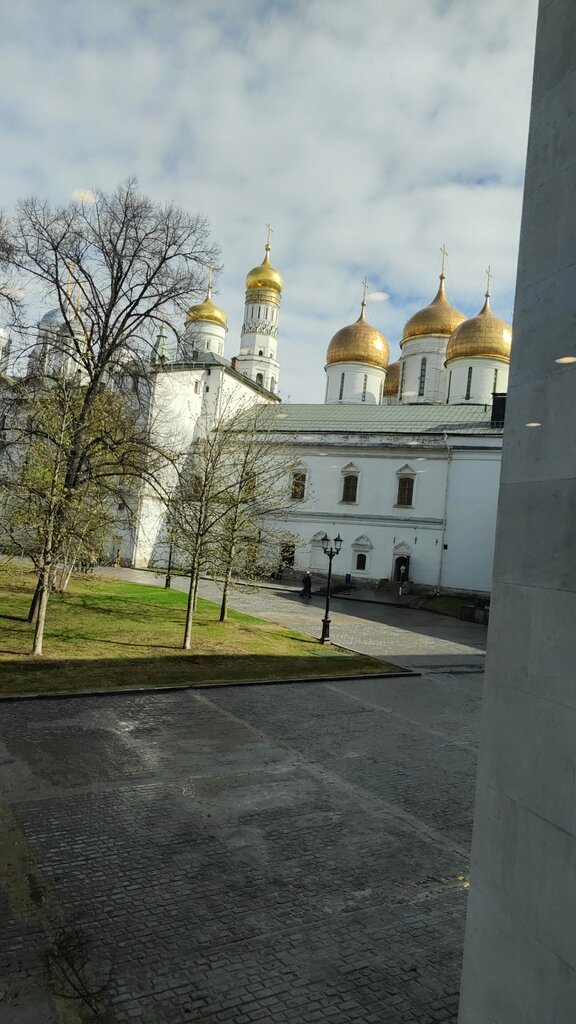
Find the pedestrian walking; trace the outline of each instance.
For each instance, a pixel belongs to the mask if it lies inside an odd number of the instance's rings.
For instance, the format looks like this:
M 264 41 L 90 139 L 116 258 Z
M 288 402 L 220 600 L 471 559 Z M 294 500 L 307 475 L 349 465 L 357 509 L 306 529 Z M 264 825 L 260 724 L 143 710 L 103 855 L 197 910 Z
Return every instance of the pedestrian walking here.
M 310 599 L 311 597 L 312 578 L 310 572 L 306 571 L 302 578 L 302 590 L 299 595 L 304 598 Z

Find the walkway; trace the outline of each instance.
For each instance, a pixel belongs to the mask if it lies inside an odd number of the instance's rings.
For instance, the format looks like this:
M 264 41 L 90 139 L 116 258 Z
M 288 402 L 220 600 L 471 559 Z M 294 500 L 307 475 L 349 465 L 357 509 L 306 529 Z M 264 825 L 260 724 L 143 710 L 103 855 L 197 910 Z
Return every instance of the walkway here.
M 452 617 L 392 605 L 333 598 L 331 604 L 331 637 L 333 642 L 356 651 L 412 668 L 482 669 L 487 629 L 475 623 L 466 623 Z M 297 589 L 280 584 L 276 586 L 234 588 L 229 599 L 232 607 L 310 635 L 320 635 L 325 599 L 317 596 L 306 602 L 299 597 Z M 164 577 L 148 571 L 125 569 L 98 569 L 99 574 L 159 586 L 164 586 Z M 199 593 L 205 597 L 218 602 L 221 592 L 216 584 L 204 579 Z M 174 589 L 187 590 L 187 578 L 173 577 Z

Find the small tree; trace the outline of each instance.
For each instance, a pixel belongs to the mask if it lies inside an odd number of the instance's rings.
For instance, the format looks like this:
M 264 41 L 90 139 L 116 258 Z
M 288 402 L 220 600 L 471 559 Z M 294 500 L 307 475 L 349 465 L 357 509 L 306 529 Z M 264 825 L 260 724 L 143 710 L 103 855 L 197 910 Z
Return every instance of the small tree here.
M 137 435 L 136 452 L 132 444 L 137 422 L 146 426 L 148 358 L 158 326 L 166 316 L 181 314 L 200 295 L 206 265 L 213 264 L 217 254 L 208 241 L 207 222 L 172 205 L 160 206 L 141 194 L 131 179 L 110 195 L 97 191 L 85 200 L 55 208 L 35 197 L 21 201 L 13 219 L 0 218 L 0 270 L 8 281 L 16 278 L 23 288 L 38 284 L 57 306 L 58 328 L 37 343 L 29 364 L 34 385 L 25 382 L 20 403 L 8 402 L 8 414 L 25 411 L 24 420 L 12 419 L 8 431 L 21 454 L 28 444 L 36 447 L 28 465 L 19 458 L 19 494 L 39 492 L 43 513 L 38 520 L 38 549 L 36 553 L 39 601 L 33 653 L 41 654 L 46 605 L 55 569 L 70 538 L 70 524 L 83 515 L 93 498 L 96 509 L 106 479 L 119 481 L 120 475 L 143 473 L 155 480 L 154 459 L 141 457 L 155 433 L 144 429 Z M 122 410 L 116 425 L 110 425 L 110 402 L 118 402 Z M 131 400 L 135 416 L 127 417 L 126 385 L 133 381 Z M 97 430 L 98 416 L 107 405 L 107 429 Z M 110 460 L 109 471 L 93 474 L 95 462 L 105 467 L 106 453 Z M 21 423 L 33 423 L 27 439 Z M 119 428 L 128 425 L 128 436 L 119 437 Z M 58 410 L 53 418 L 50 409 L 55 397 Z M 58 380 L 73 381 L 62 390 Z M 162 473 L 166 459 L 155 467 Z

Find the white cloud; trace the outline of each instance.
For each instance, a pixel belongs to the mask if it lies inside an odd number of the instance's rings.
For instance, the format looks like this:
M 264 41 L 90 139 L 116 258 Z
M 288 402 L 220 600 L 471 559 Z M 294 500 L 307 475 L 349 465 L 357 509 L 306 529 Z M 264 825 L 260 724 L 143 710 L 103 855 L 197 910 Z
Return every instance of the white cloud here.
M 77 188 L 71 194 L 72 199 L 83 203 L 92 204 L 96 202 L 96 196 L 95 192 L 89 189 Z
M 371 293 L 368 293 L 367 298 L 367 302 L 380 302 L 389 300 L 390 297 L 388 293 L 380 291 L 376 291 Z
M 485 0 L 482 4 L 441 0 L 359 0 L 353 5 L 326 0 L 243 0 L 242 5 L 219 0 L 164 5 L 152 0 L 59 1 L 57 20 L 45 0 L 24 0 L 5 9 L 0 44 L 0 86 L 5 99 L 0 135 L 3 155 L 0 184 L 5 203 L 34 191 L 60 203 L 84 180 L 107 190 L 134 173 L 147 193 L 208 215 L 225 261 L 217 298 L 229 315 L 228 356 L 238 350 L 246 271 L 262 258 L 266 220 L 274 225 L 272 260 L 285 277 L 280 336 L 281 389 L 295 400 L 322 400 L 324 353 L 333 332 L 358 316 L 362 278 L 390 299 L 372 306 L 371 318 L 389 339 L 394 356 L 405 319 L 435 294 L 442 241 L 448 247 L 447 288 L 451 300 L 469 314 L 480 309 L 487 263 L 494 271 L 493 306 L 501 316 L 511 316 L 529 105 L 536 0 Z

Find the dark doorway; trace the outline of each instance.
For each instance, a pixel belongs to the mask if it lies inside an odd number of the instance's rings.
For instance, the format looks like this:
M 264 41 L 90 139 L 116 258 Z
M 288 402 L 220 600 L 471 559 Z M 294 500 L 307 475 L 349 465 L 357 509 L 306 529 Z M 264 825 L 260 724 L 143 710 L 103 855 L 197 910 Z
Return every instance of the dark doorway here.
M 394 572 L 394 580 L 397 582 L 405 582 L 409 576 L 409 572 L 410 556 L 398 556 L 395 561 Z

